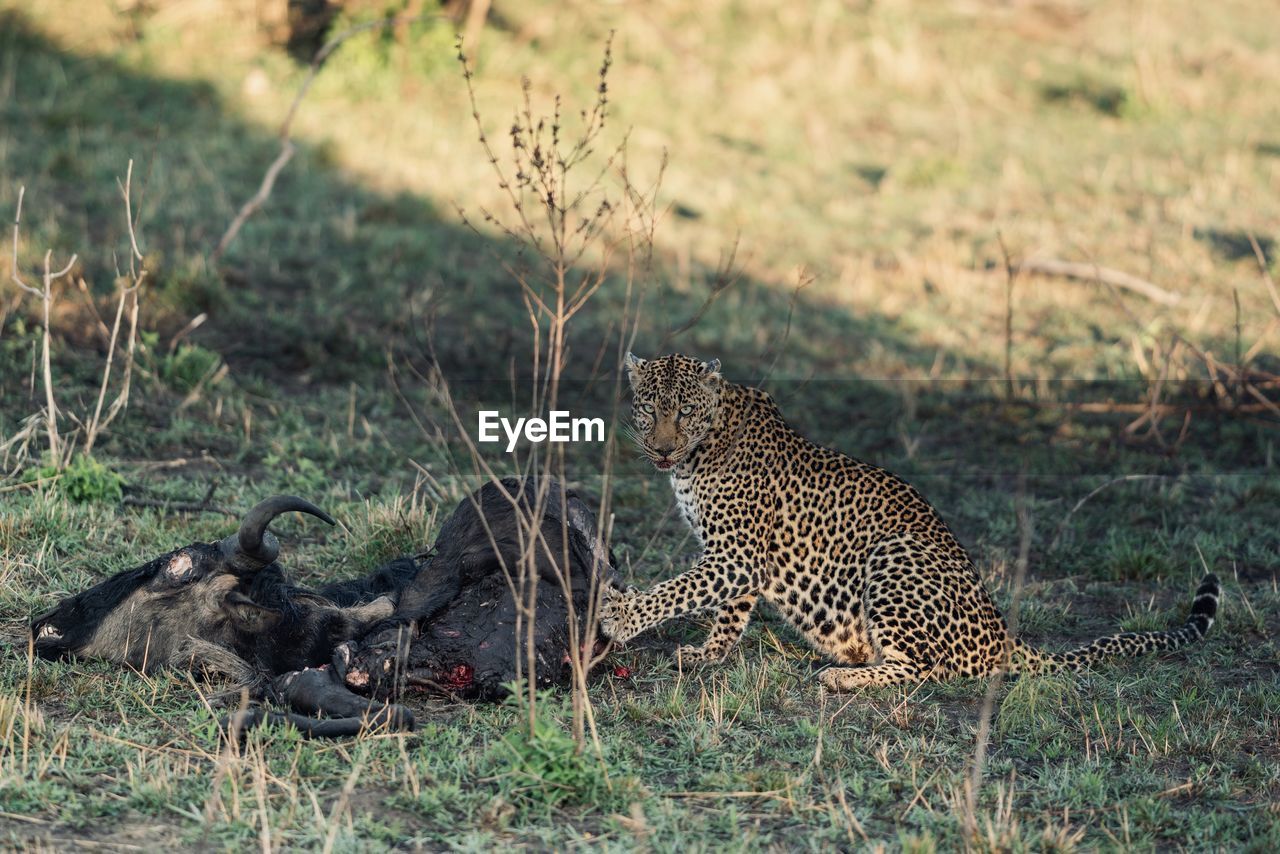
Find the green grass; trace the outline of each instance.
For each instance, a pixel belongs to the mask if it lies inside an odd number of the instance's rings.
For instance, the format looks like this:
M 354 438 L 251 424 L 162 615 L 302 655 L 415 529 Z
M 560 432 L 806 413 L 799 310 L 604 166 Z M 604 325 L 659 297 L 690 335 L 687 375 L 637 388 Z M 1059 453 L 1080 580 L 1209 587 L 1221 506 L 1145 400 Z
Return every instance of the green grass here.
M 224 701 L 178 672 L 146 678 L 98 664 L 28 662 L 26 621 L 65 594 L 183 543 L 224 537 L 241 511 L 266 494 L 291 491 L 322 504 L 342 527 L 281 519 L 287 562 L 304 582 L 346 576 L 423 547 L 470 484 L 456 430 L 416 373 L 443 372 L 465 412 L 513 397 L 507 377 L 528 364 L 528 322 L 506 265 L 523 264 L 510 237 L 482 223 L 479 210 L 508 211 L 476 138 L 447 23 L 424 21 L 397 39 L 361 35 L 333 57 L 297 115 L 298 154 L 219 267 L 207 255 L 276 152 L 275 130 L 305 73 L 245 15 L 212 4 L 0 3 L 0 212 L 26 187 L 20 254 L 26 271 L 70 254 L 104 318 L 128 237 L 115 181 L 133 158 L 138 231 L 149 269 L 131 404 L 84 463 L 38 487 L 43 435 L 9 451 L 0 485 L 0 612 L 9 653 L 0 665 L 0 846 L 98 844 L 217 847 L 647 848 L 1156 849 L 1183 847 L 1268 851 L 1280 847 L 1280 608 L 1274 423 L 1212 412 L 1203 364 L 1181 349 L 1170 361 L 1169 400 L 1197 407 L 1180 444 L 1181 416 L 1164 419 L 1158 436 L 1126 428 L 1138 414 L 1101 405 L 1143 402 L 1178 336 L 1222 360 L 1255 347 L 1253 365 L 1276 370 L 1274 310 L 1246 236 L 1274 249 L 1280 215 L 1280 117 L 1273 12 L 1266 4 L 801 4 L 499 4 L 476 54 L 476 94 L 489 136 L 503 155 L 523 75 L 538 106 L 563 92 L 568 126 L 592 99 L 602 41 L 616 29 L 610 124 L 593 164 L 629 130 L 628 173 L 646 187 L 669 152 L 635 350 L 677 349 L 721 359 L 731 380 L 763 381 L 806 435 L 905 474 L 949 520 L 1003 606 L 1012 602 L 1020 500 L 1031 516 L 1031 565 L 1019 620 L 1029 640 L 1060 649 L 1106 632 L 1178 623 L 1205 563 L 1227 583 L 1220 621 L 1202 646 L 1081 676 L 1018 680 L 999 687 L 973 836 L 964 827 L 965 788 L 987 684 L 974 681 L 824 698 L 813 679 L 815 659 L 775 615 L 763 614 L 726 665 L 678 672 L 667 649 L 704 631 L 697 619 L 674 624 L 618 658 L 633 674 L 592 685 L 601 754 L 572 752 L 565 701 L 544 700 L 544 729 L 522 737 L 520 709 L 414 700 L 421 728 L 413 735 L 314 745 L 283 731 L 252 733 L 244 755 L 218 753 L 212 725 Z M 615 548 L 626 576 L 643 585 L 687 567 L 694 547 L 671 513 L 669 486 L 623 448 L 612 481 Z M 613 416 L 610 381 L 626 276 L 616 257 L 611 277 L 571 328 L 568 401 L 577 414 Z M 0 287 L 0 444 L 39 409 L 39 306 L 7 283 Z M 64 413 L 92 412 L 106 341 L 77 286 L 55 303 L 53 372 Z M 998 233 L 1015 259 L 1040 254 L 1122 268 L 1183 296 L 1169 308 L 1082 282 L 1020 277 L 1013 287 L 1010 396 L 1005 382 L 1005 275 Z M 572 479 L 599 493 L 602 450 L 572 452 Z M 671 337 L 717 287 L 734 242 L 733 280 L 692 328 Z M 147 505 L 204 501 L 228 512 L 191 513 L 120 503 L 114 487 Z

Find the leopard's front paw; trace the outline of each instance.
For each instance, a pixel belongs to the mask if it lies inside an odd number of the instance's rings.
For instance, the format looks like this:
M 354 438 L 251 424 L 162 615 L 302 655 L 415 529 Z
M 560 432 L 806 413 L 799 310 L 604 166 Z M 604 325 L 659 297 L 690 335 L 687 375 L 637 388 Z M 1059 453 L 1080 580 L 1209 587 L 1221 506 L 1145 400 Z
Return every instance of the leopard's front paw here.
M 639 634 L 640 630 L 636 625 L 635 614 L 632 606 L 640 591 L 633 587 L 622 592 L 611 588 L 605 590 L 599 612 L 599 630 L 603 636 L 617 643 L 624 643 Z

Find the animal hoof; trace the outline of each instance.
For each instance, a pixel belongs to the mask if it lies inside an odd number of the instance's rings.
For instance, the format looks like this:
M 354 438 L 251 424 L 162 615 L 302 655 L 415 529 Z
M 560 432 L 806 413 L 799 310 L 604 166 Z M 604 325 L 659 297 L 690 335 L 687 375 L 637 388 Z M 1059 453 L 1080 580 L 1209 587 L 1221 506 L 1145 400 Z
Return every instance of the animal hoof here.
M 335 647 L 331 660 L 332 667 L 336 675 L 341 679 L 345 679 L 348 671 L 351 667 L 358 647 L 355 641 L 347 641 Z

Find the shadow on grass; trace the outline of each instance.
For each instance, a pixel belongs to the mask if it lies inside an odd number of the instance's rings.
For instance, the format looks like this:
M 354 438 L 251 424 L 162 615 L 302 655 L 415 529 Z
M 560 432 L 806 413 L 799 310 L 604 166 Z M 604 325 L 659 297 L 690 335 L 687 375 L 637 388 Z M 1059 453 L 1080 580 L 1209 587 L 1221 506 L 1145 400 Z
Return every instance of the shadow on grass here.
M 435 201 L 409 194 L 377 194 L 345 178 L 322 145 L 300 144 L 265 207 L 248 223 L 219 270 L 204 261 L 239 205 L 252 195 L 279 145 L 272 131 L 239 118 L 208 84 L 163 79 L 138 73 L 108 58 L 80 55 L 45 38 L 36 23 L 13 11 L 0 20 L 0 67 L 14 68 L 13 95 L 0 104 L 0 122 L 5 128 L 7 188 L 0 204 L 11 206 L 20 183 L 26 186 L 24 230 L 28 259 L 47 244 L 60 256 L 79 251 L 84 279 L 106 293 L 115 274 L 112 250 L 123 249 L 127 236 L 116 180 L 133 158 L 142 242 L 153 267 L 149 324 L 171 333 L 200 311 L 211 318 L 193 337 L 225 358 L 235 374 L 258 374 L 285 384 L 383 380 L 387 352 L 422 363 L 429 334 L 444 374 L 479 397 L 509 399 L 509 375 L 529 370 L 529 319 L 503 262 L 517 263 L 520 246 L 499 237 L 482 236 L 442 216 Z M 934 354 L 919 352 L 880 317 L 854 317 L 847 310 L 793 293 L 787 284 L 742 278 L 691 330 L 672 339 L 670 347 L 721 357 L 735 378 L 755 383 L 781 348 L 787 364 L 839 373 L 875 345 L 906 363 L 927 367 Z M 569 375 L 598 397 L 599 378 L 611 375 L 623 299 L 621 279 L 615 278 L 573 323 Z M 687 293 L 647 281 L 637 350 L 649 353 L 699 310 L 717 271 L 693 269 Z
M 442 216 L 435 202 L 412 194 L 377 194 L 345 178 L 323 145 L 301 144 L 265 208 L 251 220 L 218 271 L 204 261 L 239 205 L 252 194 L 278 147 L 273 133 L 236 115 L 209 85 L 157 78 L 50 42 L 32 20 L 12 11 L 0 18 L 0 69 L 13 69 L 11 93 L 0 105 L 6 183 L 0 203 L 8 211 L 19 184 L 25 184 L 28 257 L 47 244 L 64 256 L 80 250 L 85 279 L 105 290 L 115 274 L 109 248 L 123 249 L 127 233 L 115 181 L 133 157 L 143 241 L 154 268 L 148 325 L 171 333 L 200 311 L 211 316 L 194 338 L 226 359 L 234 375 L 296 401 L 352 382 L 411 433 L 407 420 L 388 413 L 394 399 L 386 374 L 387 356 L 425 368 L 427 337 L 468 418 L 478 402 L 511 402 L 510 375 L 528 371 L 529 321 L 501 259 L 514 260 L 520 248 L 500 238 L 481 236 Z M 1260 473 L 1272 439 L 1264 427 L 1230 419 L 1197 418 L 1177 455 L 1123 442 L 1118 427 L 1133 416 L 1085 416 L 1069 406 L 1084 399 L 1141 401 L 1141 385 L 1081 384 L 1004 403 L 995 366 L 972 365 L 985 379 L 957 382 L 848 380 L 874 353 L 923 377 L 935 358 L 880 315 L 861 316 L 778 282 L 743 278 L 669 348 L 722 359 L 730 379 L 755 383 L 777 366 L 767 383 L 798 428 L 818 441 L 879 462 L 917 482 L 966 538 L 1014 544 L 1013 484 L 1020 472 L 1030 475 L 1030 493 L 1052 504 L 1054 518 L 1109 475 L 1135 471 L 1179 479 Z M 615 279 L 573 323 L 566 408 L 587 416 L 610 412 L 622 286 Z M 685 290 L 649 281 L 636 349 L 647 356 L 702 305 L 717 271 L 695 269 Z M 1152 496 L 1135 486 L 1104 494 L 1078 518 L 1087 528 L 1114 520 L 1089 516 L 1127 506 L 1147 520 Z M 653 481 L 639 461 L 624 453 L 620 476 Z M 10 377 L 0 399 L 17 402 L 20 382 Z M 499 449 L 492 458 L 505 467 L 512 463 Z

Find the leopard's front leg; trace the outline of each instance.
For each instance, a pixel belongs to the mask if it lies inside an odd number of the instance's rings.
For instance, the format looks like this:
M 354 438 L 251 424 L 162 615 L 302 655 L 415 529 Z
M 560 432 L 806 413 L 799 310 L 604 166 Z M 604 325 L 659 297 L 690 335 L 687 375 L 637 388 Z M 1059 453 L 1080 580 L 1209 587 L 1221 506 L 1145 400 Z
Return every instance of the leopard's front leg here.
M 625 592 L 608 591 L 601 609 L 600 627 L 603 634 L 617 642 L 624 642 L 672 618 L 707 609 L 720 608 L 730 602 L 757 594 L 756 582 L 750 569 L 739 561 L 705 554 L 693 568 L 673 579 L 660 583 L 647 593 L 632 589 Z M 745 625 L 744 619 L 738 629 L 738 634 Z
M 701 646 L 684 645 L 679 648 L 677 654 L 682 663 L 711 663 L 723 660 L 739 641 L 750 620 L 753 609 L 759 594 L 754 592 L 730 600 L 719 607 L 709 634 Z

